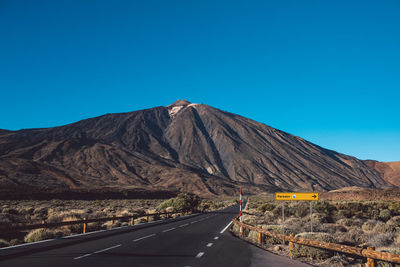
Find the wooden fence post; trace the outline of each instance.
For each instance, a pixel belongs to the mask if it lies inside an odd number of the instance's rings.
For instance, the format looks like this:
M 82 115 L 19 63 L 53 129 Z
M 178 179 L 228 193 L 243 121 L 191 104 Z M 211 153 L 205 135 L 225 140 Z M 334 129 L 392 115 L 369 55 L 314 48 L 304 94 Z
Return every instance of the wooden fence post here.
M 375 267 L 375 260 L 372 258 L 367 258 L 367 260 L 366 267 Z M 373 251 L 376 249 L 373 247 L 367 247 L 367 250 L 369 251 Z
M 289 256 L 292 257 L 293 257 L 293 242 L 290 241 L 289 244 Z M 294 236 L 294 234 L 290 234 L 290 237 L 293 238 Z
M 149 222 L 149 216 L 147 214 L 146 219 L 146 221 Z
M 115 222 L 115 215 L 113 215 L 112 218 L 112 226 Z
M 83 233 L 86 233 L 87 231 L 87 221 L 86 223 L 87 218 L 85 216 L 83 226 Z

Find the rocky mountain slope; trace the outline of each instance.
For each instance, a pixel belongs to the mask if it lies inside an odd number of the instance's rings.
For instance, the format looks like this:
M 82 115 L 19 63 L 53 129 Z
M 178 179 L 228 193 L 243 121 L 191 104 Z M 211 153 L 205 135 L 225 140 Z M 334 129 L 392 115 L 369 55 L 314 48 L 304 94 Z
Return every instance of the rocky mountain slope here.
M 346 155 L 322 148 L 303 139 L 246 118 L 202 104 L 192 104 L 184 100 L 180 100 L 170 105 L 126 113 L 108 114 L 59 127 L 43 129 L 32 129 L 0 132 L 0 188 L 27 186 L 34 188 L 66 188 L 70 189 L 111 187 L 118 188 L 139 188 L 177 190 L 205 194 L 233 194 L 240 185 L 252 193 L 280 190 L 309 191 L 313 190 L 322 191 L 352 186 L 384 188 L 399 184 L 395 182 L 385 181 L 383 173 L 375 168 L 371 164 Z

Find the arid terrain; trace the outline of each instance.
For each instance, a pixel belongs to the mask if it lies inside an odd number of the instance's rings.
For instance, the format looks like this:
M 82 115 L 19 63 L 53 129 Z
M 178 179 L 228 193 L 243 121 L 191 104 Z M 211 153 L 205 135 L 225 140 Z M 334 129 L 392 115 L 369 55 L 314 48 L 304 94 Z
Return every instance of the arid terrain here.
M 298 137 L 244 117 L 202 104 L 193 104 L 184 100 L 180 100 L 170 105 L 125 113 L 105 115 L 54 128 L 28 129 L 17 131 L 0 131 L 0 191 L 28 192 L 49 192 L 60 190 L 102 190 L 106 188 L 121 191 L 128 188 L 142 190 L 162 190 L 188 192 L 204 195 L 235 195 L 241 186 L 251 194 L 255 194 L 285 190 L 292 191 L 326 191 L 354 186 L 368 188 L 395 188 L 400 184 L 399 177 L 400 170 L 398 162 L 388 163 L 372 161 L 365 161 L 324 148 Z
M 86 219 L 92 219 L 116 216 L 124 216 L 139 215 L 135 220 L 135 224 L 146 221 L 146 213 L 153 213 L 167 211 L 177 211 L 189 208 L 204 212 L 222 208 L 234 204 L 233 200 L 229 198 L 221 198 L 217 199 L 203 198 L 193 195 L 181 194 L 176 197 L 168 199 L 132 199 L 84 200 L 66 200 L 54 199 L 49 201 L 41 200 L 4 200 L 0 201 L 0 247 L 19 244 L 26 242 L 31 242 L 46 239 L 82 233 L 82 224 L 73 225 L 56 228 L 40 229 L 15 233 L 1 233 L 1 230 L 13 225 L 22 224 L 22 225 L 39 224 L 43 221 L 50 223 L 55 222 L 62 222 Z M 121 226 L 128 225 L 128 220 L 122 221 L 117 221 L 112 225 L 111 220 L 107 222 L 89 223 L 88 227 L 88 231 L 104 229 Z M 150 216 L 150 220 L 161 219 L 157 217 Z
M 285 235 L 293 234 L 297 237 L 365 248 L 369 246 L 375 247 L 377 251 L 383 251 L 400 254 L 400 202 L 391 200 L 381 201 L 360 200 L 356 201 L 322 200 L 313 202 L 313 213 L 312 220 L 314 233 L 310 233 L 310 222 L 309 203 L 304 201 L 285 203 L 285 226 L 284 231 Z M 282 233 L 282 214 L 281 203 L 273 200 L 270 196 L 263 198 L 251 197 L 243 216 L 243 222 L 252 225 L 257 226 L 274 233 Z M 363 262 L 351 257 L 323 250 L 301 246 L 294 246 L 293 255 L 299 260 L 311 263 L 317 266 L 359 266 Z M 280 239 L 266 237 L 263 246 L 267 249 L 279 254 L 288 256 L 288 245 L 283 245 Z M 256 232 L 251 231 L 246 234 L 246 238 L 253 242 L 257 242 L 258 236 Z M 382 262 L 378 262 L 378 266 L 389 266 Z M 237 234 L 239 230 L 236 226 L 234 230 Z

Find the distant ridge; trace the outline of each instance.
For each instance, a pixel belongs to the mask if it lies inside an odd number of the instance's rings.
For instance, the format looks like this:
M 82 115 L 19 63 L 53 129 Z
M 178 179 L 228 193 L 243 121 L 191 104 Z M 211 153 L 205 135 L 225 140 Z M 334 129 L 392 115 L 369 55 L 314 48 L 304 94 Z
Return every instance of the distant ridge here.
M 110 114 L 84 120 L 64 126 L 44 129 L 28 129 L 17 131 L 0 130 L 0 189 L 24 187 L 54 189 L 69 189 L 74 190 L 100 188 L 140 188 L 152 190 L 176 190 L 201 194 L 233 195 L 241 187 L 253 194 L 280 190 L 291 191 L 326 191 L 353 186 L 372 188 L 388 188 L 399 185 L 398 176 L 392 175 L 390 179 L 385 179 L 385 171 L 371 163 L 318 146 L 303 139 L 246 118 L 202 104 L 193 104 L 186 100 L 179 100 L 170 105 L 126 113 Z

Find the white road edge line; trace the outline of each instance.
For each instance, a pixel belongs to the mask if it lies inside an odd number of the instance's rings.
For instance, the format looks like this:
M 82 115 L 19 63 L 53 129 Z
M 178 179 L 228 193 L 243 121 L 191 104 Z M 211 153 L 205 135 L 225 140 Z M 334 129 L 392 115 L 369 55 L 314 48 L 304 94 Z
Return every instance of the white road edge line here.
M 143 236 L 145 237 L 138 238 L 132 241 L 135 242 L 151 237 L 156 235 L 154 234 L 150 234 L 152 235 Z
M 223 234 L 230 226 L 233 222 L 231 221 L 221 232 L 220 230 L 220 234 Z
M 85 257 L 90 256 L 94 254 L 100 253 L 106 251 L 116 248 L 121 246 L 121 244 L 117 244 L 119 245 L 115 245 L 115 246 L 104 249 L 91 253 L 86 254 L 78 257 L 75 257 L 74 260 L 80 259 Z
M 205 246 L 210 247 L 214 244 L 213 243 L 209 243 Z
M 203 252 L 199 252 L 196 256 L 196 258 L 200 258 L 206 253 Z
M 178 226 L 180 227 L 184 227 L 190 225 L 187 223 L 185 224 Z
M 171 231 L 177 229 L 175 227 L 165 230 L 162 231 L 163 233 Z
M 198 222 L 197 219 L 196 221 L 193 221 L 189 224 L 193 224 Z
M 213 238 L 215 239 L 213 240 L 218 240 L 220 238 L 217 236 Z

